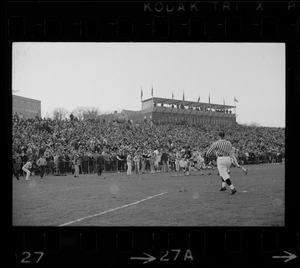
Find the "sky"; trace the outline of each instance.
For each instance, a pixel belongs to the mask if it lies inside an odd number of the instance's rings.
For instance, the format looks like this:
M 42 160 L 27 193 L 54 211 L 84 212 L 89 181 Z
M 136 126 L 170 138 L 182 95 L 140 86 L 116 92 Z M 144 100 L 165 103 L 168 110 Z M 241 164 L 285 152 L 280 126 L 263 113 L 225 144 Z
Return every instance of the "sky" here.
M 143 93 L 143 99 L 150 98 L 152 86 L 154 97 L 171 98 L 173 93 L 175 99 L 182 99 L 184 91 L 186 101 L 197 101 L 200 95 L 200 102 L 208 102 L 209 94 L 211 103 L 223 104 L 223 98 L 226 105 L 234 105 L 234 97 L 238 100 L 236 104 L 237 122 L 241 124 L 249 124 L 256 123 L 262 126 L 275 127 L 285 127 L 285 44 L 281 43 L 40 43 L 13 43 L 12 68 L 12 89 L 15 95 L 41 100 L 42 117 L 50 115 L 56 107 L 63 107 L 71 112 L 77 107 L 96 107 L 103 113 L 123 110 L 141 110 L 141 89 Z

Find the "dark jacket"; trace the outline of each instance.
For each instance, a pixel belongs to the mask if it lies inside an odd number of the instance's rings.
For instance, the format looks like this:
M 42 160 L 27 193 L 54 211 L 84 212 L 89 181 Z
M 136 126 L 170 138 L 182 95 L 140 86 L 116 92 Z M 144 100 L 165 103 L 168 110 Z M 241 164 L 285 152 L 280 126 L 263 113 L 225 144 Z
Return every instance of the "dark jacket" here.
M 161 157 L 161 161 L 168 161 L 169 156 L 168 153 L 164 152 L 163 152 Z
M 103 155 L 99 155 L 96 160 L 97 165 L 100 167 L 102 167 L 104 163 L 104 160 Z

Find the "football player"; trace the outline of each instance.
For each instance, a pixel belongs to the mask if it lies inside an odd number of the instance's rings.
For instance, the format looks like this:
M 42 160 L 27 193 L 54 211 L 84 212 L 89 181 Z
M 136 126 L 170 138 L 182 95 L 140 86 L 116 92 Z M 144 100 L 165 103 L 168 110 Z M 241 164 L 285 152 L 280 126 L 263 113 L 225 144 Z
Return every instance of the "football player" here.
M 184 149 L 183 158 L 185 162 L 186 160 L 186 165 L 184 169 L 184 172 L 186 176 L 189 176 L 189 173 L 191 165 L 193 162 L 192 152 L 189 147 L 190 146 L 186 146 L 185 151 Z
M 238 143 L 234 142 L 232 148 L 230 156 L 231 160 L 231 162 L 234 166 L 243 170 L 245 174 L 246 176 L 247 174 L 247 169 L 240 165 L 239 164 L 237 160 L 239 150 L 237 148 L 237 144 Z M 230 170 L 229 171 L 230 173 Z

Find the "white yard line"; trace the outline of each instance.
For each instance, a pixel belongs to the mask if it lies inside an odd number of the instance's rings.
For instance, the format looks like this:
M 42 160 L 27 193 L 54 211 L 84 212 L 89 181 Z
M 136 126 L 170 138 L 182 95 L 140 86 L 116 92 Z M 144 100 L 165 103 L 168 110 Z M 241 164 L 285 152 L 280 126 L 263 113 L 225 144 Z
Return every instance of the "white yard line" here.
M 103 215 L 107 213 L 111 212 L 124 208 L 131 206 L 136 205 L 147 200 L 163 195 L 167 193 L 168 192 L 162 192 L 164 193 L 157 194 L 143 199 L 135 202 L 118 207 L 111 209 L 95 214 L 84 217 L 76 220 L 72 221 L 59 225 L 59 227 L 70 225 L 76 222 L 79 222 L 86 219 L 95 217 Z

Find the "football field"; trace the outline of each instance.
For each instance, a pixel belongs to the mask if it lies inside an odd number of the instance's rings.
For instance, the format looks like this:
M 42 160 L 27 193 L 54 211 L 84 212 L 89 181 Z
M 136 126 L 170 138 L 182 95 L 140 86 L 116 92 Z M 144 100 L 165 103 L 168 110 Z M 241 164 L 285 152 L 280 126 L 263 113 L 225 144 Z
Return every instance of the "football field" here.
M 239 168 L 231 168 L 231 180 L 237 190 L 236 195 L 230 195 L 230 190 L 228 186 L 226 191 L 220 192 L 221 181 L 216 168 L 210 176 L 208 171 L 204 171 L 205 175 L 201 176 L 199 171 L 191 171 L 189 176 L 184 176 L 182 172 L 173 172 L 150 174 L 144 174 L 127 176 L 126 173 L 105 173 L 100 177 L 96 174 L 85 174 L 76 179 L 72 175 L 62 176 L 46 175 L 42 180 L 37 176 L 31 176 L 29 181 L 25 181 L 25 177 L 20 177 L 20 181 L 13 178 L 12 208 L 13 226 L 20 226 L 284 226 L 284 216 L 285 201 L 284 192 L 284 165 L 278 164 L 245 165 L 248 170 L 247 176 Z

